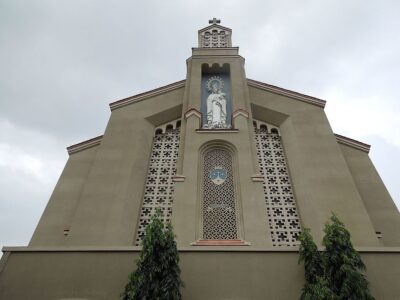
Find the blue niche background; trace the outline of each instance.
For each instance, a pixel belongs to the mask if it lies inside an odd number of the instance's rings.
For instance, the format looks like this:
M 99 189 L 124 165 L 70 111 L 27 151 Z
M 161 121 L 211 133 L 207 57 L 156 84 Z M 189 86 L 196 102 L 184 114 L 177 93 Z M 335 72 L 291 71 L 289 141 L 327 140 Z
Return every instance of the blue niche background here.
M 207 88 L 207 82 L 211 77 L 216 76 L 220 77 L 223 81 L 224 85 L 223 86 L 223 91 L 226 95 L 226 99 L 227 101 L 226 105 L 227 117 L 227 124 L 232 126 L 231 117 L 232 119 L 232 106 L 231 87 L 230 78 L 229 74 L 219 73 L 203 73 L 201 81 L 201 102 L 202 122 L 202 126 L 207 123 L 207 99 L 210 94 Z

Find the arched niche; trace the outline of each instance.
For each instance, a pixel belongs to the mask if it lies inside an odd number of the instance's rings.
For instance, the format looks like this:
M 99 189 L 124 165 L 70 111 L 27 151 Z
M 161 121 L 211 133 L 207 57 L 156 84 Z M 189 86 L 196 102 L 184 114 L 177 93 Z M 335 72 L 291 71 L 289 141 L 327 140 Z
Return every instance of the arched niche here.
M 230 65 L 227 63 L 202 63 L 201 88 L 201 105 L 200 109 L 202 113 L 202 129 L 230 129 L 232 126 L 232 101 L 231 90 L 230 69 Z
M 242 238 L 240 214 L 241 210 L 237 168 L 236 149 L 232 144 L 219 140 L 215 140 L 205 144 L 200 148 L 199 163 L 199 185 L 200 189 L 199 198 L 199 238 L 205 240 L 236 240 Z
M 203 63 L 202 66 L 202 74 L 229 74 L 230 72 L 230 64 L 228 63 L 218 63 L 214 62 L 216 63 Z

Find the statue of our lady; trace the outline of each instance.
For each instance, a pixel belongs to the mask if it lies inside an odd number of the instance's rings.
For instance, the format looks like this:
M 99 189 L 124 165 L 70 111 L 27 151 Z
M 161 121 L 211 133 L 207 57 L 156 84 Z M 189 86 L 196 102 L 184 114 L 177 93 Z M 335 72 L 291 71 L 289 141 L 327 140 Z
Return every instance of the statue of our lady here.
M 226 99 L 226 95 L 223 91 L 223 82 L 221 78 L 216 76 L 213 76 L 208 80 L 207 85 L 208 90 L 211 94 L 207 97 L 207 123 L 204 127 L 209 129 L 228 128 L 227 122 Z

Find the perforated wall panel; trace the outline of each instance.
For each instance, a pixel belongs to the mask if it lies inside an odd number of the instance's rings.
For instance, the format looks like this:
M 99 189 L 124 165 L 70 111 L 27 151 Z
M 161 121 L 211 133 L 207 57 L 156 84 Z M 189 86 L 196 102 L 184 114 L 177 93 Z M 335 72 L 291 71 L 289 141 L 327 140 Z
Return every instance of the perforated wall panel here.
M 229 151 L 217 148 L 207 151 L 204 156 L 203 187 L 203 239 L 237 239 L 237 225 L 236 220 L 235 197 L 232 163 L 232 156 Z M 219 174 L 225 174 L 223 183 L 220 182 Z M 213 171 L 216 175 L 214 181 L 211 175 Z
M 144 196 L 136 238 L 136 245 L 139 245 L 145 234 L 145 227 L 149 222 L 151 217 L 155 212 L 158 207 L 162 210 L 165 222 L 170 221 L 172 213 L 172 206 L 174 186 L 173 177 L 176 173 L 176 164 L 178 156 L 179 142 L 179 128 L 177 129 L 167 130 L 163 133 L 156 134 L 154 138 L 147 178 L 145 187 Z
M 264 181 L 263 185 L 265 198 L 267 216 L 266 217 L 271 232 L 273 245 L 276 246 L 295 246 L 299 244 L 298 239 L 300 231 L 300 224 L 294 196 L 291 183 L 289 176 L 284 153 L 281 141 L 281 138 L 275 129 L 275 133 L 270 133 L 265 125 L 260 129 L 255 127 L 255 134 L 258 158 L 259 162 L 260 172 L 264 177 Z

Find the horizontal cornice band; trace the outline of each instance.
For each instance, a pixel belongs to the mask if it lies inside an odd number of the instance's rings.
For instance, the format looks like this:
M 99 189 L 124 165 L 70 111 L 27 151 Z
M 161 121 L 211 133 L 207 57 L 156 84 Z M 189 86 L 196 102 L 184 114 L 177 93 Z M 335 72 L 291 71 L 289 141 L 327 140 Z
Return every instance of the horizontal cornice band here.
M 103 137 L 103 135 L 101 135 L 96 137 L 67 147 L 68 154 L 70 155 L 83 150 L 96 146 L 100 144 Z
M 337 134 L 335 134 L 336 140 L 337 138 L 338 143 L 349 146 L 362 151 L 369 153 L 371 146 L 367 144 L 350 138 Z
M 130 246 L 108 247 L 97 246 L 63 247 L 32 247 L 18 246 L 16 247 L 3 247 L 2 252 L 43 252 L 137 252 L 141 251 L 141 247 L 137 246 Z M 269 253 L 290 252 L 295 253 L 299 252 L 298 248 L 288 247 L 273 247 L 261 249 L 252 249 L 248 246 L 239 247 L 241 246 L 234 247 L 224 246 L 210 246 L 196 247 L 192 246 L 190 247 L 179 247 L 178 252 L 201 252 L 205 251 L 214 252 L 246 252 Z M 356 250 L 361 253 L 400 253 L 400 247 L 355 247 Z M 323 248 L 319 248 L 319 250 L 323 250 Z

